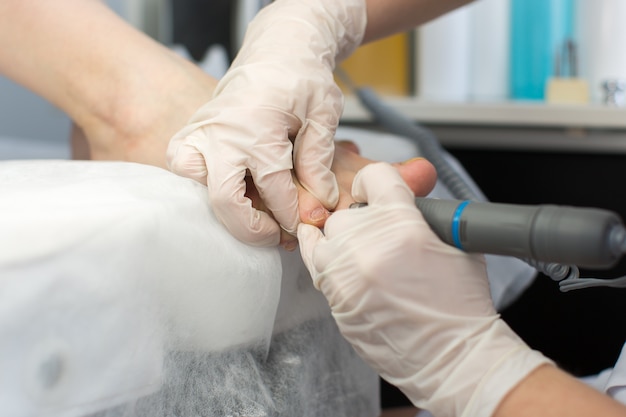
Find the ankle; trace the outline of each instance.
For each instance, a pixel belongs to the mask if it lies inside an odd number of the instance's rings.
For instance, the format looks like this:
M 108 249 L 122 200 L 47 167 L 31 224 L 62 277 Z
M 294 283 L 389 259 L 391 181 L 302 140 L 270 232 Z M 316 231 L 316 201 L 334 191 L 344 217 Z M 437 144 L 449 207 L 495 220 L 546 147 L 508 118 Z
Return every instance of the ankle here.
M 84 131 L 87 138 L 93 159 L 112 159 L 132 161 L 165 167 L 165 152 L 170 139 L 189 119 L 198 108 L 210 99 L 217 81 L 204 73 L 195 65 L 171 53 L 167 60 L 170 65 L 161 66 L 148 74 L 134 74 L 109 96 L 93 117 L 81 123 L 81 127 Z

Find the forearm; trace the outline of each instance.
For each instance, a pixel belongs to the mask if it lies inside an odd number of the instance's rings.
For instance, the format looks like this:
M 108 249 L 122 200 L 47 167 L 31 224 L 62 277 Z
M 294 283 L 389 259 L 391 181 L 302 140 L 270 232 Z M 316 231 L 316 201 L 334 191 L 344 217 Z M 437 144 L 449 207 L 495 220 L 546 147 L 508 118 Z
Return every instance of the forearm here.
M 626 417 L 626 408 L 609 397 L 593 389 L 553 366 L 545 365 L 536 370 L 523 380 L 505 397 L 496 410 L 493 417 L 521 417 L 564 416 L 576 417 L 597 416 L 609 417 L 616 416 Z
M 373 41 L 390 35 L 408 30 L 434 19 L 448 12 L 471 2 L 473 0 L 366 0 L 368 21 L 364 38 L 363 43 Z

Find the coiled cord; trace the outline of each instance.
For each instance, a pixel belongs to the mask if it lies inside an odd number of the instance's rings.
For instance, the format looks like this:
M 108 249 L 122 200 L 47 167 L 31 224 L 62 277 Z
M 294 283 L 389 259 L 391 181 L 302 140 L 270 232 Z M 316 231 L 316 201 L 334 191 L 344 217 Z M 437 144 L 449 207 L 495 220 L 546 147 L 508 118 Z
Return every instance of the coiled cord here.
M 555 263 L 550 263 L 539 261 L 532 259 L 524 259 L 524 261 L 533 267 L 538 271 L 549 277 L 555 281 L 562 281 L 562 280 L 578 278 L 579 276 L 579 270 L 577 266 L 573 265 L 566 265 Z

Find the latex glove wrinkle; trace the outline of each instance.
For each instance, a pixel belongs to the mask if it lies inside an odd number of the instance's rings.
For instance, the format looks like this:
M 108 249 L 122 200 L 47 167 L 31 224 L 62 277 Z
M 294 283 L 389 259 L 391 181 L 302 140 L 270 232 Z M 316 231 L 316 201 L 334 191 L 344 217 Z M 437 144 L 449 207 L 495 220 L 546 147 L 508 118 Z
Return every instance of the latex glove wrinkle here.
M 506 393 L 521 379 L 538 366 L 549 362 L 543 355 L 530 349 L 500 318 L 493 306 L 490 294 L 484 257 L 477 254 L 468 254 L 444 243 L 434 234 L 415 205 L 412 193 L 394 169 L 389 164 L 379 163 L 364 167 L 354 179 L 352 194 L 356 201 L 367 202 L 367 207 L 334 213 L 325 224 L 324 233 L 310 225 L 300 224 L 298 234 L 302 256 L 316 286 L 326 297 L 342 333 L 360 355 L 384 378 L 401 389 L 418 407 L 426 409 L 438 416 L 490 416 Z
M 215 214 L 236 237 L 250 244 L 266 246 L 278 244 L 281 228 L 295 235 L 299 219 L 296 188 L 292 179 L 292 170 L 302 186 L 312 193 L 328 210 L 334 208 L 338 200 L 338 188 L 334 174 L 330 171 L 334 153 L 334 136 L 343 108 L 343 96 L 332 75 L 336 61 L 350 54 L 360 43 L 365 29 L 366 13 L 364 0 L 335 1 L 277 0 L 261 10 L 249 25 L 241 48 L 231 66 L 216 88 L 213 99 L 200 108 L 185 127 L 172 138 L 167 155 L 168 164 L 172 172 L 195 179 L 207 185 L 210 201 Z M 244 172 L 249 172 L 269 214 L 255 210 L 245 196 Z

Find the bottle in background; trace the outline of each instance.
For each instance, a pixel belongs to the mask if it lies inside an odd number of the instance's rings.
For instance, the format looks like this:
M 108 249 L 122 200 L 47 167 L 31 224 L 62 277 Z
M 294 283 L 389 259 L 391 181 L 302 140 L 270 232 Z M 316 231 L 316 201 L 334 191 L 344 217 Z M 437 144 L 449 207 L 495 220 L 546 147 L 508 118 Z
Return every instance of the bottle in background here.
M 470 101 L 486 102 L 503 101 L 509 98 L 509 70 L 510 24 L 509 20 L 510 12 L 510 0 L 480 0 L 469 5 L 470 15 L 470 40 L 471 56 L 469 72 L 469 97 Z
M 579 41 L 580 75 L 589 82 L 591 99 L 593 103 L 621 104 L 614 102 L 616 89 L 623 90 L 623 86 L 626 82 L 626 55 L 623 50 L 626 42 L 626 0 L 577 0 L 576 34 Z
M 512 0 L 511 7 L 511 29 L 510 68 L 511 98 L 522 100 L 543 100 L 545 96 L 545 89 L 546 81 L 554 75 L 557 51 L 567 40 L 573 38 L 574 6 L 574 0 Z

